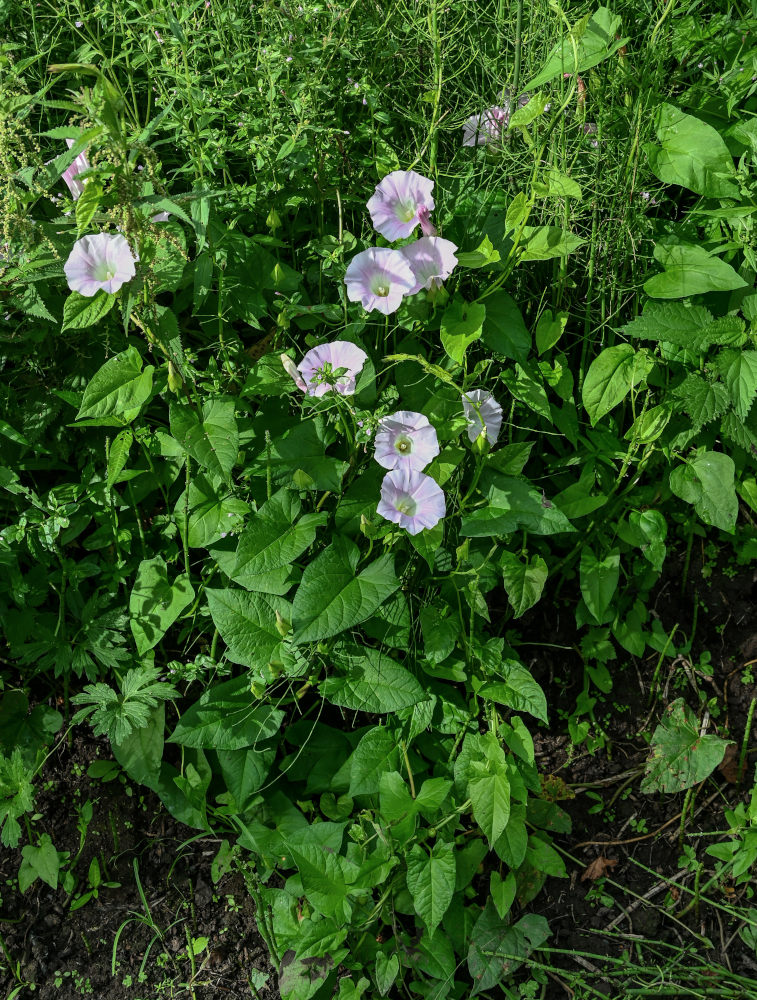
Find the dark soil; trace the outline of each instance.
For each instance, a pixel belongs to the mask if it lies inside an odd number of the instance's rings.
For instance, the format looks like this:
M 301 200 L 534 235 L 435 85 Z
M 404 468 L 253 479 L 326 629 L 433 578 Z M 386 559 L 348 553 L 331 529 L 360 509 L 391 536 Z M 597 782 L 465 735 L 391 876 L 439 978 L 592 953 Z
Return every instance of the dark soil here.
M 187 938 L 207 938 L 207 945 L 195 958 L 194 996 L 197 1000 L 253 998 L 248 979 L 258 970 L 275 983 L 266 948 L 256 929 L 253 904 L 239 873 L 229 873 L 214 884 L 210 868 L 221 842 L 216 838 L 200 835 L 175 821 L 153 793 L 118 778 L 106 783 L 86 777 L 92 761 L 110 758 L 107 740 L 90 738 L 86 727 L 77 728 L 71 747 L 65 745 L 46 763 L 44 787 L 37 793 L 35 831 L 49 833 L 58 851 L 68 851 L 73 858 L 79 849 L 78 808 L 91 800 L 93 811 L 83 850 L 74 870 L 78 880 L 74 896 L 87 889 L 87 876 L 93 857 L 98 861 L 104 882 L 118 883 L 113 887 L 100 886 L 97 897 L 71 913 L 62 887 L 55 891 L 38 879 L 22 898 L 15 883 L 22 853 L 5 849 L 0 857 L 0 884 L 3 888 L 0 929 L 8 955 L 19 964 L 20 978 L 38 988 L 20 994 L 46 1000 L 71 1000 L 89 996 L 101 1000 L 153 1000 L 157 997 L 192 996 L 185 986 L 193 977 L 187 954 Z M 0 995 L 7 998 L 18 981 L 0 971 Z M 149 926 L 135 875 L 135 863 L 154 928 Z M 274 1000 L 278 991 L 259 986 L 260 1000 Z M 115 977 L 112 973 L 114 944 L 121 928 L 115 953 Z
M 650 736 L 665 705 L 681 696 L 696 710 L 703 694 L 718 699 L 712 723 L 740 749 L 750 704 L 757 690 L 744 666 L 757 658 L 757 574 L 751 570 L 705 574 L 693 559 L 684 593 L 680 593 L 684 562 L 671 555 L 664 579 L 650 603 L 666 631 L 679 624 L 679 637 L 691 634 L 698 601 L 694 649 L 686 660 L 665 659 L 655 697 L 649 700 L 658 653 L 638 661 L 626 654 L 611 662 L 612 691 L 599 697 L 595 712 L 608 737 L 605 748 L 571 757 L 568 735 L 535 734 L 539 772 L 559 778 L 549 788 L 572 818 L 573 832 L 555 839 L 568 854 L 569 880 L 550 879 L 527 910 L 545 915 L 552 930 L 550 960 L 563 977 L 551 974 L 545 996 L 556 999 L 572 996 L 568 983 L 580 971 L 600 996 L 621 997 L 602 975 L 602 956 L 619 958 L 633 945 L 637 959 L 653 963 L 666 945 L 697 950 L 698 956 L 747 976 L 757 973 L 757 960 L 741 941 L 728 914 L 705 904 L 683 915 L 695 875 L 681 869 L 680 817 L 685 795 L 649 796 L 638 791 Z M 150 1000 L 162 996 L 190 996 L 185 986 L 192 977 L 186 937 L 208 939 L 196 959 L 195 1000 L 252 998 L 249 977 L 267 973 L 269 985 L 258 988 L 261 1000 L 276 1000 L 276 977 L 255 924 L 253 905 L 240 874 L 225 874 L 214 884 L 210 868 L 221 841 L 189 830 L 172 819 L 155 796 L 120 777 L 106 783 L 86 776 L 92 761 L 109 759 L 108 744 L 80 726 L 70 747 L 64 744 L 48 761 L 36 801 L 35 830 L 49 833 L 58 851 L 79 851 L 78 808 L 90 799 L 94 812 L 76 868 L 77 894 L 85 889 L 90 862 L 97 857 L 104 882 L 118 883 L 71 913 L 64 895 L 37 880 L 22 898 L 14 884 L 21 859 L 20 850 L 0 854 L 0 931 L 8 957 L 19 964 L 20 979 L 35 983 L 38 1000 L 67 1000 L 89 995 L 101 1000 Z M 690 837 L 691 833 L 726 829 L 723 807 L 745 799 L 753 777 L 754 756 L 740 785 L 734 765 L 716 773 L 696 791 L 694 819 L 686 823 L 684 839 L 706 862 L 705 882 L 714 864 L 702 854 L 708 842 Z M 521 650 L 554 705 L 572 706 L 583 685 L 583 665 L 577 651 L 533 646 Z M 572 608 L 556 616 L 554 605 L 524 621 L 520 635 L 575 649 Z M 746 886 L 715 885 L 707 891 L 710 899 L 732 906 L 746 905 Z M 8 998 L 19 981 L 0 972 L 0 994 Z M 712 678 L 696 670 L 704 651 L 711 653 Z M 134 861 L 155 929 L 147 926 L 145 908 L 135 880 Z M 713 946 L 708 951 L 690 932 L 709 938 Z M 552 731 L 561 734 L 567 725 L 555 716 Z M 670 894 L 666 878 L 682 887 Z
M 757 973 L 755 954 L 742 943 L 730 914 L 704 904 L 685 913 L 695 876 L 681 866 L 680 816 L 686 795 L 641 794 L 638 786 L 649 752 L 648 741 L 665 706 L 682 696 L 696 712 L 704 696 L 717 698 L 709 731 L 736 741 L 732 752 L 696 793 L 693 821 L 688 811 L 682 844 L 692 846 L 706 866 L 702 884 L 712 875 L 715 861 L 703 852 L 715 840 L 694 838 L 693 833 L 728 829 L 723 810 L 748 799 L 754 777 L 754 754 L 750 752 L 740 784 L 736 773 L 750 705 L 757 692 L 746 665 L 757 657 L 757 572 L 746 568 L 731 576 L 728 567 L 702 572 L 703 559 L 692 558 L 685 589 L 681 591 L 685 561 L 670 557 L 663 580 L 649 604 L 668 633 L 678 623 L 677 642 L 694 633 L 693 649 L 685 659 L 665 658 L 654 698 L 650 687 L 660 654 L 638 660 L 624 653 L 609 664 L 614 686 L 607 696 L 593 690 L 599 701 L 594 711 L 609 738 L 606 748 L 570 759 L 568 735 L 536 737 L 539 773 L 558 775 L 576 797 L 559 802 L 572 818 L 573 833 L 555 840 L 574 860 L 567 864 L 570 880 L 548 879 L 544 889 L 527 909 L 545 915 L 554 934 L 547 945 L 573 954 L 553 954 L 550 959 L 569 976 L 581 971 L 599 994 L 621 997 L 600 972 L 601 960 L 587 958 L 585 953 L 618 957 L 636 946 L 636 958 L 655 964 L 653 953 L 671 956 L 665 945 L 696 950 L 698 957 L 748 977 Z M 548 705 L 573 705 L 583 683 L 583 666 L 578 652 L 540 650 L 531 667 L 547 691 Z M 715 884 L 706 892 L 709 898 L 728 907 L 748 907 L 748 885 Z M 567 646 L 576 642 L 570 634 L 572 611 L 567 611 L 562 629 L 544 620 L 540 626 L 544 641 Z M 572 994 L 555 976 L 545 994 L 556 1000 Z M 711 653 L 712 678 L 696 669 L 704 652 Z M 687 929 L 710 940 L 713 949 L 707 949 Z M 663 880 L 675 880 L 682 889 L 671 892 Z M 598 801 L 586 792 L 601 796 L 605 807 L 592 812 Z M 564 678 L 571 677 L 574 686 L 565 688 Z M 753 729 L 749 749 L 757 742 Z

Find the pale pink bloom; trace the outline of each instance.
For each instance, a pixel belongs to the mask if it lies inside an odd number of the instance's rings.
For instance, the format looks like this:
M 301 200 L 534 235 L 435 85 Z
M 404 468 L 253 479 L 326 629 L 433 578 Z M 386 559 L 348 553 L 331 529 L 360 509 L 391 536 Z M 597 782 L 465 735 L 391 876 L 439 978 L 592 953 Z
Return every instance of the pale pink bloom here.
M 357 378 L 367 359 L 367 354 L 353 343 L 345 341 L 334 341 L 309 350 L 297 367 L 304 383 L 304 390 L 309 396 L 321 397 L 332 389 L 342 395 L 352 395 L 355 391 Z
M 377 186 L 367 205 L 375 229 L 388 240 L 393 241 L 411 236 L 419 223 L 429 225 L 428 213 L 436 207 L 432 195 L 434 182 L 413 171 L 395 170 L 385 176 Z
M 463 125 L 463 146 L 471 146 L 482 145 L 497 141 L 501 138 L 502 128 L 507 126 L 510 115 L 509 102 L 506 102 L 504 107 L 494 106 L 468 118 Z
M 346 271 L 344 280 L 350 301 L 360 301 L 367 313 L 375 309 L 387 315 L 396 311 L 399 307 L 403 297 L 409 294 L 416 282 L 411 266 L 400 251 L 388 248 L 371 248 L 357 254 L 350 262 Z
M 458 262 L 455 252 L 458 248 L 451 241 L 435 236 L 425 236 L 399 250 L 409 263 L 415 278 L 415 284 L 410 294 L 414 294 L 421 289 L 439 288 L 444 280 L 450 275 Z
M 485 431 L 488 442 L 492 446 L 496 443 L 502 424 L 503 412 L 501 407 L 491 393 L 485 390 L 477 389 L 463 394 L 462 401 L 465 416 L 468 423 L 467 433 L 470 441 L 474 443 L 481 433 Z
M 427 528 L 432 528 L 445 516 L 446 508 L 444 493 L 432 478 L 416 470 L 399 468 L 388 472 L 383 480 L 381 488 L 381 499 L 376 510 L 381 516 L 405 529 L 409 534 L 414 535 Z
M 423 414 L 412 411 L 399 411 L 384 418 L 380 422 L 376 437 L 374 459 L 385 469 L 412 469 L 420 471 L 440 453 L 436 430 Z
M 73 200 L 77 200 L 83 191 L 86 181 L 78 180 L 78 175 L 83 172 L 90 169 L 90 165 L 85 152 L 81 152 L 64 172 L 62 178 L 66 184 L 72 196 Z M 75 140 L 69 138 L 65 140 L 69 150 L 74 146 Z
M 151 222 L 156 223 L 164 222 L 170 220 L 170 213 L 166 212 L 161 212 L 151 217 Z
M 305 392 L 307 388 L 306 384 L 300 375 L 294 362 L 289 356 L 282 354 L 280 358 L 283 367 L 287 374 L 292 378 L 296 385 L 301 391 Z
M 94 296 L 101 288 L 108 293 L 114 293 L 126 282 L 130 281 L 135 275 L 135 259 L 124 236 L 100 233 L 86 236 L 76 241 L 64 266 L 64 272 L 70 289 L 86 297 Z

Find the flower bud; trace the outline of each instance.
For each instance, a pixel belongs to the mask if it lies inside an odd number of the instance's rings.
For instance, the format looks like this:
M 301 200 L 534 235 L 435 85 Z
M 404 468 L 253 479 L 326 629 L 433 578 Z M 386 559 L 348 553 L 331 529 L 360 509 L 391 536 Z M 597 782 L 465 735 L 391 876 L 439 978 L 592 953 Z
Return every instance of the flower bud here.
M 284 619 L 278 610 L 275 611 L 276 623 L 275 627 L 278 633 L 285 639 L 291 628 L 291 623 Z
M 168 366 L 168 387 L 171 392 L 178 394 L 183 384 L 183 380 L 173 363 L 169 359 Z
M 280 218 L 275 208 L 272 208 L 269 213 L 266 219 L 266 224 L 271 231 L 275 233 L 277 229 L 281 227 L 282 223 Z

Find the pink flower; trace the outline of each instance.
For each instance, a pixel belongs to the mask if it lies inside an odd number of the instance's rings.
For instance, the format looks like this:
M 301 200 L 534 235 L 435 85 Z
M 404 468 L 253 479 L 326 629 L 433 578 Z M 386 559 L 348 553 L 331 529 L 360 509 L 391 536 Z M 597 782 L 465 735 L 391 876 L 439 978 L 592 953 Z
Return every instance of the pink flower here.
M 78 180 L 78 174 L 90 169 L 90 164 L 84 152 L 78 155 L 67 169 L 63 172 L 62 177 L 72 195 L 73 200 L 77 200 L 83 191 L 86 181 Z M 70 139 L 65 139 L 69 150 L 74 146 L 76 140 Z
M 450 275 L 458 262 L 456 255 L 457 246 L 449 240 L 433 236 L 424 236 L 413 243 L 400 248 L 400 252 L 409 263 L 415 278 L 415 284 L 410 294 L 414 294 L 423 288 L 428 289 L 439 288 L 444 280 Z
M 135 259 L 124 236 L 101 233 L 93 235 L 88 235 L 76 241 L 64 266 L 64 271 L 70 289 L 88 297 L 94 296 L 100 289 L 113 294 L 126 282 L 130 281 L 135 275 Z
M 463 146 L 473 146 L 491 143 L 500 139 L 503 126 L 507 125 L 510 115 L 509 101 L 504 107 L 494 106 L 468 118 L 463 126 Z
M 345 341 L 335 341 L 310 349 L 297 367 L 302 376 L 304 392 L 311 396 L 320 397 L 333 389 L 342 395 L 353 395 L 356 387 L 356 379 L 367 359 L 367 354 L 353 343 Z
M 378 310 L 386 315 L 394 312 L 398 309 L 402 299 L 417 283 L 411 267 L 405 257 L 400 251 L 387 248 L 371 248 L 354 256 L 347 267 L 344 280 L 350 301 L 360 301 L 366 311 Z
M 381 516 L 405 529 L 410 535 L 415 535 L 426 528 L 432 528 L 444 517 L 446 510 L 444 493 L 432 478 L 416 470 L 398 468 L 387 473 L 382 482 L 381 499 L 376 510 Z
M 284 354 L 280 354 L 280 359 L 283 367 L 287 374 L 292 378 L 296 385 L 301 391 L 305 392 L 307 388 L 306 384 L 300 375 L 296 366 L 291 358 Z
M 436 430 L 424 415 L 413 411 L 399 411 L 384 418 L 380 422 L 376 437 L 374 459 L 385 469 L 407 469 L 420 471 L 440 453 Z
M 428 225 L 428 213 L 436 207 L 432 195 L 434 182 L 413 171 L 396 170 L 386 175 L 377 186 L 367 205 L 375 229 L 388 240 L 393 241 L 411 236 L 419 223 Z
M 166 212 L 161 212 L 151 217 L 151 222 L 156 223 L 164 222 L 170 220 L 170 213 Z
M 464 412 L 468 425 L 467 433 L 470 441 L 474 443 L 484 430 L 488 441 L 492 446 L 496 443 L 501 427 L 503 416 L 502 409 L 492 394 L 484 390 L 476 389 L 463 394 L 462 400 Z

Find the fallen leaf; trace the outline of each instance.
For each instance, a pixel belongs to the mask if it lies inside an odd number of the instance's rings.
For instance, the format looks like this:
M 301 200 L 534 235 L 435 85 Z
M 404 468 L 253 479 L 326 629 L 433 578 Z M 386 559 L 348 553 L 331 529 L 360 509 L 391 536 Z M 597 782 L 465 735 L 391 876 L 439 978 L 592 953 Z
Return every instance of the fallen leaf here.
M 729 744 L 726 749 L 724 757 L 718 768 L 726 781 L 732 784 L 738 784 L 743 776 L 743 768 L 739 770 L 738 756 L 739 756 L 737 748 L 735 744 Z
M 609 859 L 600 855 L 589 864 L 581 876 L 581 881 L 588 880 L 595 881 L 603 876 L 618 863 L 617 859 Z

